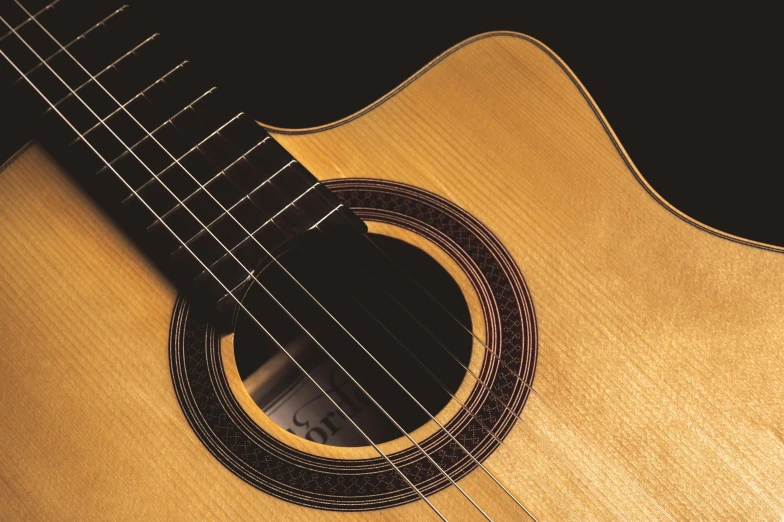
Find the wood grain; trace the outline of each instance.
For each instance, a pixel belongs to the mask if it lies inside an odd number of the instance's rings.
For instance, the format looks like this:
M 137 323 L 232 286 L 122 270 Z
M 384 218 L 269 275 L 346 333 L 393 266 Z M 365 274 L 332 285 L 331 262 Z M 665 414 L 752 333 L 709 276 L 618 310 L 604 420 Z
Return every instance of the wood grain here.
M 486 223 L 512 253 L 532 292 L 539 329 L 539 358 L 533 394 L 506 442 L 488 459 L 485 466 L 541 520 L 780 520 L 784 511 L 784 260 L 780 248 L 738 242 L 693 223 L 658 198 L 635 171 L 585 91 L 558 59 L 537 43 L 512 33 L 479 38 L 452 51 L 383 102 L 339 124 L 303 133 L 278 132 L 276 138 L 319 178 L 372 177 L 406 182 L 445 196 Z M 167 338 L 175 292 L 41 150 L 34 146 L 0 174 L 0 239 L 4 247 L 0 273 L 0 518 L 34 520 L 129 519 L 418 520 L 437 519 L 422 501 L 376 512 L 347 514 L 296 507 L 253 489 L 225 469 L 201 446 L 179 409 L 169 377 Z M 460 483 L 497 520 L 521 520 L 522 514 L 479 469 Z M 431 497 L 449 520 L 478 520 L 477 514 L 453 487 Z M 305 450 L 340 455 L 340 449 L 302 443 Z

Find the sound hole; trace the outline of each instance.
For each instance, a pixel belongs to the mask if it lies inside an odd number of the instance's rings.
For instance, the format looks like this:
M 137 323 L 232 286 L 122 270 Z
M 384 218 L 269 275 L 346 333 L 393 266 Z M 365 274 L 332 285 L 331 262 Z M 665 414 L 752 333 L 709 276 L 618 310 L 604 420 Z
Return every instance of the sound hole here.
M 259 273 L 259 281 L 280 304 L 258 285 L 250 288 L 243 301 L 268 331 L 341 408 L 335 406 L 248 315 L 240 312 L 235 327 L 235 357 L 240 376 L 253 400 L 271 419 L 290 432 L 314 442 L 338 446 L 366 446 L 368 436 L 375 444 L 392 440 L 425 424 L 448 403 L 462 382 L 471 353 L 470 312 L 459 286 L 446 270 L 422 249 L 395 238 L 371 233 L 364 238 L 355 234 L 337 239 L 317 233 L 277 256 L 280 264 L 271 263 Z M 344 417 L 343 412 L 355 422 L 364 435 Z M 298 325 L 282 308 L 285 307 L 302 325 Z M 290 276 L 294 276 L 308 291 L 303 290 Z M 437 306 L 427 293 L 446 308 Z

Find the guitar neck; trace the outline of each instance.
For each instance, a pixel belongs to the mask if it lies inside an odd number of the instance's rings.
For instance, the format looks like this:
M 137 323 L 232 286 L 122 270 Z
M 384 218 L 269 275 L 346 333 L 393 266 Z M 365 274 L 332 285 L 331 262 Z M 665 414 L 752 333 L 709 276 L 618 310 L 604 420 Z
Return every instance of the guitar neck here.
M 112 8 L 106 5 L 90 14 L 77 12 L 75 3 L 63 1 L 40 8 L 36 17 L 64 43 L 62 49 L 34 22 L 23 22 L 26 14 L 11 6 L 2 15 L 11 24 L 20 19 L 19 25 L 0 34 L 0 47 L 13 64 L 3 64 L 4 101 L 14 103 L 16 112 L 39 115 L 34 135 L 111 212 L 179 286 L 216 308 L 225 325 L 234 314 L 236 299 L 251 281 L 250 275 L 287 241 L 312 228 L 347 222 L 362 229 L 363 225 L 337 198 L 257 124 L 240 110 L 235 101 L 163 36 L 152 31 L 133 7 Z

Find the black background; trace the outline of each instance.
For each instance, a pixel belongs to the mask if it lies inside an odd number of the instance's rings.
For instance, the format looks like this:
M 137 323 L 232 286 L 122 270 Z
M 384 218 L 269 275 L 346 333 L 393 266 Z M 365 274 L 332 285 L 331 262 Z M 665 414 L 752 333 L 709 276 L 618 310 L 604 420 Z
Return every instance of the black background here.
M 218 2 L 196 2 L 181 0 L 133 0 L 149 12 L 162 32 L 175 34 L 191 60 L 211 70 L 217 85 L 235 94 L 247 112 L 265 124 L 294 128 L 325 124 L 348 115 L 377 100 L 450 46 L 481 32 L 502 29 L 522 32 L 538 38 L 565 60 L 591 93 L 642 173 L 660 194 L 684 212 L 716 228 L 757 240 L 783 245 L 779 152 L 781 104 L 781 43 L 772 8 L 764 10 L 746 3 L 741 9 L 664 7 L 659 3 L 641 7 L 579 9 L 570 4 L 535 5 L 519 2 L 507 4 L 469 3 L 454 5 L 419 4 L 415 7 L 389 3 L 339 8 L 332 3 L 320 6 L 253 0 L 225 0 Z

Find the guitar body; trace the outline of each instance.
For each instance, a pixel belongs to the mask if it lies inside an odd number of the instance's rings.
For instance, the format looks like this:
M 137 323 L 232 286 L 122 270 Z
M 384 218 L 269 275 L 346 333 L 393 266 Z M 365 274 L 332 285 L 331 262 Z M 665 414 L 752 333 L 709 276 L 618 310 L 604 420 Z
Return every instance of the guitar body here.
M 478 37 L 454 48 L 374 106 L 328 127 L 303 131 L 270 130 L 274 137 L 319 179 L 388 180 L 442 197 L 483 223 L 518 265 L 535 311 L 535 388 L 503 443 L 485 458 L 484 466 L 540 520 L 780 520 L 784 509 L 784 257 L 782 249 L 732 237 L 693 221 L 661 199 L 635 169 L 592 100 L 566 66 L 541 44 L 519 34 L 501 33 Z M 177 291 L 41 147 L 33 144 L 0 171 L 0 241 L 4 247 L 0 277 L 0 518 L 4 520 L 426 520 L 437 518 L 421 499 L 375 509 L 319 508 L 260 490 L 219 461 L 195 432 L 174 386 L 170 347 Z M 327 447 L 287 433 L 259 410 L 241 385 L 228 336 L 220 341 L 223 370 L 238 403 L 256 424 L 283 444 L 318 457 L 348 460 L 378 458 L 372 447 Z M 442 244 L 401 227 L 368 219 L 370 231 L 396 236 L 418 245 L 446 268 L 464 292 L 477 338 L 485 339 L 482 294 Z M 457 481 L 494 520 L 521 520 L 525 514 L 478 468 Z M 477 520 L 478 515 L 453 485 L 428 496 L 448 520 Z M 403 450 L 412 444 L 403 437 L 379 445 L 385 453 Z M 435 430 L 431 421 L 411 434 L 420 442 Z M 459 408 L 452 402 L 436 417 L 446 422 Z M 481 351 L 475 348 L 470 365 L 480 365 Z M 456 395 L 470 392 L 467 381 Z

